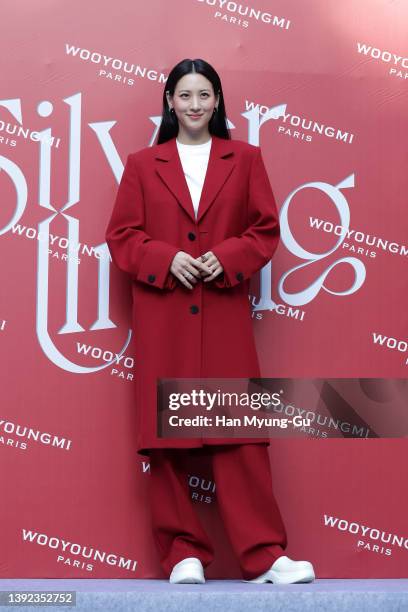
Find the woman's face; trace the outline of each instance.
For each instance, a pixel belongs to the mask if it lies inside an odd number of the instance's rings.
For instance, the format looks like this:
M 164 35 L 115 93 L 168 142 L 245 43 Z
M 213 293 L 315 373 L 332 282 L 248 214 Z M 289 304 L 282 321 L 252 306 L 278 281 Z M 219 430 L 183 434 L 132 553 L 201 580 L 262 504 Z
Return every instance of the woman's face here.
M 182 77 L 178 82 L 175 89 L 173 98 L 167 94 L 167 99 L 170 107 L 173 107 L 179 123 L 179 131 L 187 133 L 188 135 L 197 136 L 204 133 L 208 133 L 208 124 L 213 114 L 214 108 L 218 105 L 219 97 L 214 95 L 212 84 L 209 80 L 202 75 L 197 73 L 191 73 Z M 195 118 L 193 115 L 199 115 Z

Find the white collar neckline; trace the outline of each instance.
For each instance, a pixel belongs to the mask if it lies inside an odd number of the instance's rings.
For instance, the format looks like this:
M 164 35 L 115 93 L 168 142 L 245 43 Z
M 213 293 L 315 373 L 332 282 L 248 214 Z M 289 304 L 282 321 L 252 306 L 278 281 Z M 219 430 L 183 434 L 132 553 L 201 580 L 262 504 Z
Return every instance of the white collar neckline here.
M 210 137 L 210 138 L 207 142 L 198 144 L 189 144 L 181 143 L 176 136 L 176 141 L 179 146 L 184 147 L 191 147 L 196 148 L 203 147 L 203 148 L 209 145 L 212 141 L 212 137 Z

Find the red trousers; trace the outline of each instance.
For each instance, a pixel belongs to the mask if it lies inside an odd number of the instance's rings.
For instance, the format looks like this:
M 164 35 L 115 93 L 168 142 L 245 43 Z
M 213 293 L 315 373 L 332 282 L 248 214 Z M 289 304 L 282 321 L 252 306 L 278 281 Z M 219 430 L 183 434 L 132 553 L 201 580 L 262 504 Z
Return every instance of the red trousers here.
M 243 444 L 204 447 L 212 461 L 213 474 L 216 485 L 216 498 L 224 526 L 240 565 L 244 580 L 249 580 L 267 571 L 275 560 L 284 554 L 287 543 L 286 531 L 273 493 L 269 457 L 266 444 Z M 149 487 L 153 535 L 158 549 L 163 570 L 169 576 L 174 565 L 186 557 L 198 557 L 205 568 L 214 559 L 214 548 L 194 509 L 188 486 L 189 454 L 198 449 L 151 449 Z

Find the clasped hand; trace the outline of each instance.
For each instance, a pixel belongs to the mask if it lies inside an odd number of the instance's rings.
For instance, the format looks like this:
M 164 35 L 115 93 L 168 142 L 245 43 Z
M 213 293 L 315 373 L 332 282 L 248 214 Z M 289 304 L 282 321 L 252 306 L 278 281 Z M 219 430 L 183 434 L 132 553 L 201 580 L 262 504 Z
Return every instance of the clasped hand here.
M 204 283 L 211 281 L 223 272 L 223 268 L 215 255 L 210 251 L 195 259 L 189 254 L 183 251 L 179 251 L 175 256 L 170 267 L 170 271 L 183 285 L 192 290 L 196 282 L 202 279 Z

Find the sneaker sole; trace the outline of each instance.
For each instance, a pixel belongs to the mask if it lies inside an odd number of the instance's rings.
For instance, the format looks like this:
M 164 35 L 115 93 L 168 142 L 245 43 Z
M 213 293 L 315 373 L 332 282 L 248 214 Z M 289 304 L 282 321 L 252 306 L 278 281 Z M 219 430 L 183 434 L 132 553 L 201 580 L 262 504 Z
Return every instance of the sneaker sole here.
M 176 579 L 170 580 L 168 581 L 172 584 L 203 584 L 205 583 L 205 579 L 201 579 L 192 577 L 185 577 L 181 579 Z
M 279 572 L 279 573 L 272 570 L 269 571 L 266 577 L 262 579 L 244 580 L 244 582 L 256 584 L 260 584 L 270 582 L 274 584 L 282 584 L 305 583 L 311 582 L 315 579 L 315 575 L 313 571 L 304 569 L 294 572 L 284 572 L 286 573 Z

